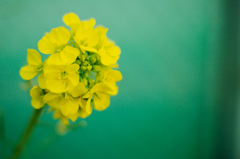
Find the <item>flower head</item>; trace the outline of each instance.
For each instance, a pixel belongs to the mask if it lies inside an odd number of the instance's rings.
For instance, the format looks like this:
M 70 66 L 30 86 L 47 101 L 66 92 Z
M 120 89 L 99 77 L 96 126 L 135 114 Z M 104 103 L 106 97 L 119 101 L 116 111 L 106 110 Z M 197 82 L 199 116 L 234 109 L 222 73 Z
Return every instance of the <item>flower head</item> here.
M 86 21 L 81 21 L 75 13 L 69 13 L 63 16 L 63 21 L 68 26 L 54 28 L 48 33 L 46 33 L 38 43 L 38 48 L 41 53 L 50 55 L 43 63 L 40 55 L 36 50 L 30 49 L 28 51 L 28 65 L 21 68 L 20 73 L 21 77 L 26 80 L 30 80 L 34 77 L 38 75 L 38 82 L 39 86 L 34 86 L 30 92 L 32 99 L 31 103 L 34 108 L 38 109 L 42 107 L 46 104 L 50 106 L 53 110 L 55 119 L 60 119 L 65 126 L 69 123 L 69 119 L 73 122 L 77 120 L 77 118 L 87 118 L 92 112 L 93 108 L 100 111 L 106 109 L 110 104 L 110 98 L 118 93 L 118 88 L 116 83 L 122 79 L 122 75 L 116 68 L 120 53 L 120 48 L 107 38 L 106 34 L 108 29 L 101 26 L 95 27 L 95 20 L 91 19 Z M 69 31 L 67 27 L 71 28 Z

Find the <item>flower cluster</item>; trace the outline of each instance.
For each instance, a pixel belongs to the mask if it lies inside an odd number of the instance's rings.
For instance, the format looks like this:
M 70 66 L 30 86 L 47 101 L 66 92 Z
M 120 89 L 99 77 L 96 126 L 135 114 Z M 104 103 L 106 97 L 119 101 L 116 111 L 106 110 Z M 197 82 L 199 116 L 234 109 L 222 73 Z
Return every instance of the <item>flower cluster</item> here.
M 108 29 L 101 26 L 94 27 L 95 25 L 95 20 L 91 19 L 86 21 L 81 21 L 75 13 L 69 13 L 63 16 L 63 22 L 68 26 L 54 28 L 48 33 L 46 33 L 38 43 L 38 49 L 41 53 L 50 55 L 43 63 L 41 57 L 38 51 L 32 49 L 28 49 L 27 62 L 29 64 L 21 68 L 20 73 L 21 77 L 25 80 L 30 80 L 38 75 L 38 85 L 33 87 L 30 92 L 32 98 L 31 103 L 34 108 L 38 109 L 42 108 L 45 104 L 49 105 L 54 112 L 54 118 L 62 120 L 63 124 L 67 125 L 70 119 L 74 122 L 78 117 L 85 118 L 92 113 L 92 107 L 95 109 L 100 111 L 106 109 L 110 104 L 110 97 L 117 94 L 118 90 L 116 83 L 122 79 L 121 73 L 117 70 L 114 70 L 118 67 L 117 62 L 121 51 L 119 47 L 115 45 L 113 41 L 109 40 L 106 34 Z

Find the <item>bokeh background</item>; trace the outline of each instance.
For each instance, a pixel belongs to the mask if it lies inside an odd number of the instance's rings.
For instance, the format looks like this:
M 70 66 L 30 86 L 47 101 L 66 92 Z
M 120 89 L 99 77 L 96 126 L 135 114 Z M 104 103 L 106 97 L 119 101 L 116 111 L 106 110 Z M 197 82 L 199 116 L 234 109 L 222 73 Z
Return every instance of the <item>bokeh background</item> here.
M 118 1 L 108 0 L 67 0 L 0 0 L 0 100 L 1 114 L 0 130 L 5 133 L 7 144 L 3 144 L 0 155 L 3 158 L 10 153 L 14 143 L 17 142 L 33 110 L 31 106 L 29 92 L 21 90 L 24 84 L 19 74 L 20 68 L 26 64 L 27 48 L 37 49 L 37 44 L 44 34 L 53 28 L 64 25 L 62 18 L 65 13 L 74 12 L 83 20 L 95 18 L 98 25 L 103 25 L 109 29 L 107 34 L 109 38 L 114 40 L 122 50 L 119 62 L 119 69 L 122 73 L 124 79 L 118 83 L 119 89 L 118 95 L 111 98 L 111 104 L 109 108 L 101 112 L 95 111 L 86 120 L 88 126 L 68 133 L 64 136 L 56 137 L 53 132 L 54 128 L 45 123 L 57 123 L 52 118 L 52 113 L 45 113 L 41 118 L 45 126 L 38 126 L 35 130 L 31 139 L 21 158 L 50 159 L 54 158 L 65 159 L 134 159 L 150 158 L 155 159 L 185 159 L 240 158 L 240 150 L 239 81 L 239 34 L 239 12 L 240 6 L 238 0 L 125 0 Z

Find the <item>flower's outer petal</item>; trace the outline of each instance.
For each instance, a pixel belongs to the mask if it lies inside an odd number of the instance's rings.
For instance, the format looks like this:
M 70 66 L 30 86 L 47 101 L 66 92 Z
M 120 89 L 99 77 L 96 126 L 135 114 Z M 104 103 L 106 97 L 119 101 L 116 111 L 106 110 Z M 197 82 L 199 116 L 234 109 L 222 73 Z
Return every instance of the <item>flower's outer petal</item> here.
M 86 21 L 83 21 L 83 25 L 87 28 L 93 28 L 96 23 L 95 19 L 93 18 L 90 19 Z
M 97 29 L 89 28 L 91 29 L 87 29 L 85 35 L 86 36 L 89 38 L 88 41 L 88 46 L 96 46 L 99 40 L 98 33 L 96 30 Z
M 85 98 L 92 98 L 93 94 L 91 91 L 87 93 L 82 97 Z
M 49 36 L 48 32 L 45 36 L 44 35 L 42 39 L 40 39 L 40 41 L 38 43 L 38 47 L 39 51 L 43 53 L 44 54 L 50 54 L 55 52 L 57 48 L 56 45 L 55 45 L 50 41 L 48 37 Z
M 75 114 L 75 112 L 76 114 L 79 108 L 79 105 L 77 101 L 78 100 L 63 100 L 59 103 L 59 107 L 61 112 L 64 116 L 70 116 Z
M 36 68 L 30 65 L 29 65 L 22 67 L 20 71 L 20 76 L 25 80 L 30 80 L 38 74 L 38 72 Z
M 97 93 L 97 95 L 94 95 L 93 103 L 93 107 L 97 110 L 101 111 L 107 108 L 110 104 L 110 95 L 106 93 Z
M 63 27 L 59 27 L 57 28 L 53 28 L 50 32 L 49 36 L 49 40 L 54 44 L 55 44 L 59 47 L 67 44 L 70 38 L 70 34 L 68 30 L 69 29 L 67 29 Z
M 108 93 L 108 94 L 112 92 L 112 90 L 110 86 L 104 83 L 99 83 L 97 84 L 92 88 L 90 92 L 93 94 L 93 93 L 100 92 L 104 92 Z
M 89 116 L 90 114 L 87 113 L 85 109 L 79 109 L 78 114 L 79 117 L 81 118 L 85 118 Z
M 102 47 L 98 50 L 98 54 L 102 57 L 101 58 L 105 56 L 106 56 L 106 51 L 104 47 Z
M 75 114 L 68 116 L 67 117 L 71 119 L 73 122 L 77 120 L 78 116 L 78 113 L 75 113 Z
M 36 109 L 39 109 L 43 107 L 44 106 L 43 99 L 42 97 L 38 97 L 36 98 L 32 98 L 31 102 L 32 106 Z
M 49 92 L 51 93 L 46 93 L 48 94 L 44 95 L 43 100 L 43 102 L 48 104 L 50 106 L 54 108 L 58 108 L 59 106 L 59 102 L 60 102 L 62 97 L 60 95 L 53 93 Z
M 76 31 L 80 24 L 77 23 L 73 23 L 68 26 L 71 28 L 70 34 L 72 35 L 75 34 Z
M 61 119 L 63 125 L 65 125 L 65 126 L 69 124 L 69 122 L 68 118 L 63 115 L 62 114 L 60 110 L 59 109 L 55 109 L 53 118 L 56 119 Z
M 51 92 L 56 93 L 62 93 L 66 91 L 66 82 L 63 80 L 50 79 L 46 79 L 46 84 L 47 90 L 48 88 Z
M 66 69 L 65 71 L 69 74 L 76 74 L 74 73 L 78 72 L 79 68 L 79 65 L 77 64 L 71 64 L 73 65 L 69 65 Z
M 54 53 L 56 54 L 51 54 L 48 59 L 48 64 L 51 65 L 65 65 L 66 64 L 62 59 L 60 55 L 60 53 Z
M 71 82 L 70 83 L 74 86 L 71 88 L 69 86 L 68 90 L 70 90 L 77 86 L 79 82 L 79 76 L 76 72 L 75 74 L 72 74 L 68 75 L 68 82 L 67 83 Z
M 38 86 L 34 86 L 30 91 L 30 96 L 33 98 L 37 98 L 37 97 L 41 96 L 42 92 L 42 89 Z
M 38 53 L 39 52 L 33 49 L 28 49 L 28 51 L 27 60 L 29 65 L 40 66 L 43 64 L 41 57 L 42 56 Z
M 60 77 L 60 76 L 62 72 L 63 69 L 64 71 L 65 67 L 66 66 L 58 66 L 46 65 L 48 66 L 44 66 L 43 73 L 44 71 L 44 77 L 47 79 L 45 80 L 50 79 L 55 79 L 59 77 Z
M 60 53 L 60 56 L 62 60 L 65 64 L 70 64 L 74 62 L 75 62 L 75 61 L 77 57 L 80 53 L 78 49 L 70 46 L 66 46 Z
M 43 72 L 38 76 L 38 83 L 39 85 L 42 89 L 46 89 L 46 80 L 45 80 Z
M 86 116 L 86 117 L 92 113 L 91 98 L 86 99 L 88 100 L 83 99 L 79 101 L 79 104 L 81 109 L 80 110 L 80 114 L 78 115 L 82 115 L 80 117 L 84 118 L 82 117 Z M 88 114 L 87 116 L 85 115 Z
M 121 80 L 122 80 L 122 75 L 120 71 L 116 70 L 107 70 L 104 74 L 104 78 L 105 76 L 104 81 L 104 82 L 108 83 L 108 82 L 112 83 L 110 82 L 117 82 Z
M 97 53 L 98 52 L 94 47 L 90 46 L 88 46 L 80 45 L 80 47 L 83 52 L 87 51 Z
M 87 92 L 88 91 L 85 87 L 83 83 L 79 82 L 78 85 L 68 92 L 74 97 L 78 97 L 81 96 Z
M 63 21 L 67 26 L 71 26 L 69 25 L 75 23 L 80 24 L 80 20 L 78 16 L 75 14 L 71 12 L 72 13 L 68 13 L 63 16 Z

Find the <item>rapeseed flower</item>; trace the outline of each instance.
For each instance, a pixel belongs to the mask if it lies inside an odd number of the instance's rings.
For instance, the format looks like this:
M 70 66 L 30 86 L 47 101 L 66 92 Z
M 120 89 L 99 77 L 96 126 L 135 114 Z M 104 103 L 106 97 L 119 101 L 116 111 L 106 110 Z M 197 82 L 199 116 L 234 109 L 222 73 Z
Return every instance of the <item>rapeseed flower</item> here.
M 38 75 L 38 86 L 35 86 L 31 89 L 30 94 L 32 98 L 31 104 L 35 109 L 39 109 L 46 105 L 50 106 L 54 114 L 54 119 L 60 119 L 64 125 L 69 125 L 69 119 L 73 122 L 80 118 L 85 118 L 91 115 L 93 108 L 99 111 L 106 109 L 110 104 L 110 98 L 118 93 L 118 86 L 115 84 L 122 79 L 121 73 L 117 70 L 118 66 L 117 62 L 121 51 L 119 47 L 106 36 L 108 29 L 101 26 L 94 27 L 96 22 L 93 18 L 86 21 L 81 21 L 77 15 L 73 13 L 68 13 L 63 16 L 63 21 L 66 25 L 66 27 L 59 27 L 53 28 L 50 32 L 45 34 L 38 42 L 38 48 L 41 53 L 50 55 L 43 63 L 40 55 L 35 49 L 28 49 L 28 55 L 27 57 L 28 65 L 21 68 L 20 73 L 21 77 L 25 80 L 29 80 Z

